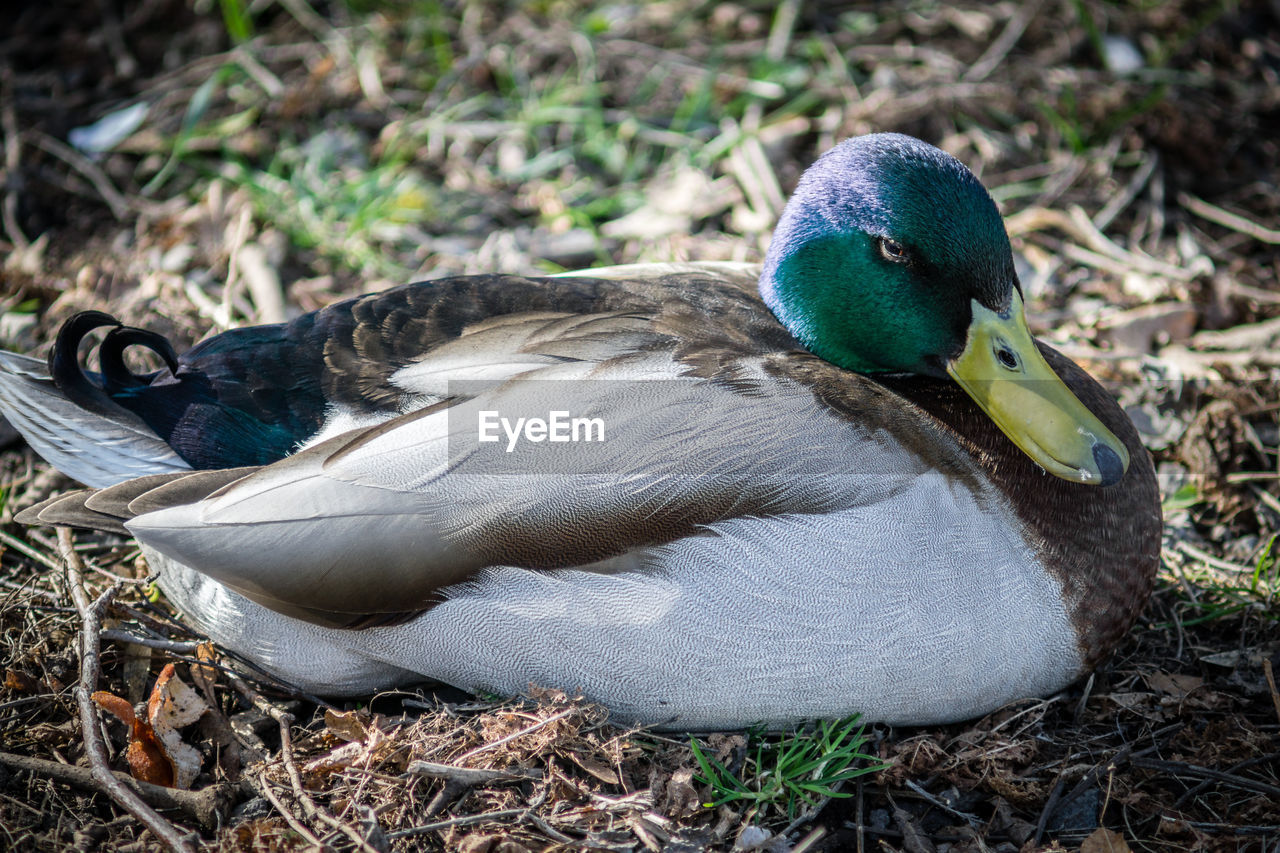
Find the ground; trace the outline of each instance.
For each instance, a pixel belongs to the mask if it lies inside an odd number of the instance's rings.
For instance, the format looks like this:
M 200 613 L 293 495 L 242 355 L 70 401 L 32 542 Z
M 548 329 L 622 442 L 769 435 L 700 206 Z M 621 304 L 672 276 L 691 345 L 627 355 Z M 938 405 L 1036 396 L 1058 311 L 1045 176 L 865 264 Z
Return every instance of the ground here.
M 1279 528 L 1280 336 L 1280 8 L 1273 2 L 808 3 L 448 3 L 156 0 L 130 4 L 28 3 L 0 37 L 0 134 L 5 142 L 0 201 L 0 346 L 41 354 L 70 313 L 96 307 L 169 336 L 179 348 L 227 326 L 271 320 L 411 279 L 474 271 L 542 271 L 639 260 L 760 258 L 780 205 L 805 165 L 839 138 L 870 131 L 909 132 L 951 151 L 983 178 L 1007 216 L 1034 329 L 1101 378 L 1130 411 L 1159 466 L 1167 528 L 1158 588 L 1132 633 L 1087 682 L 966 724 L 924 729 L 868 728 L 858 750 L 854 724 L 781 738 L 735 733 L 692 739 L 612 726 L 603 710 L 555 693 L 510 703 L 426 689 L 332 707 L 219 667 L 229 662 L 187 632 L 143 586 L 112 581 L 145 572 L 128 540 L 78 535 L 74 557 L 47 532 L 12 523 L 13 512 L 71 486 L 9 434 L 0 465 L 4 499 L 0 580 L 0 846 L 21 850 L 153 850 L 160 840 L 219 850 L 267 849 L 610 850 L 1275 850 L 1280 843 L 1280 607 L 1271 545 Z M 73 566 L 81 561 L 89 599 L 105 592 L 99 704 L 128 716 L 159 680 L 196 778 L 149 830 L 92 779 L 73 689 L 87 660 L 75 641 L 86 609 Z M 111 766 L 126 769 L 127 728 L 102 713 Z M 141 105 L 116 135 L 96 122 Z M 140 772 L 171 772 L 139 747 Z M 187 725 L 173 704 L 195 706 L 200 721 Z M 194 693 L 173 690 L 166 663 Z M 799 784 L 816 785 L 812 803 L 796 797 Z

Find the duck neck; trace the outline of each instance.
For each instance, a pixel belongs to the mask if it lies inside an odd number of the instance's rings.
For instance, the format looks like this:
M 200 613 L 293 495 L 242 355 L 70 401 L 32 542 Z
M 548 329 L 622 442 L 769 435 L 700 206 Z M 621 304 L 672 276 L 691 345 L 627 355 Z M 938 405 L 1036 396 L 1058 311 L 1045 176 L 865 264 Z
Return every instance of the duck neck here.
M 1081 644 L 1081 653 L 1087 667 L 1092 667 L 1127 631 L 1138 616 L 1152 588 L 1159 558 L 1162 521 L 1153 464 L 1127 416 L 1101 386 L 1071 361 L 1042 345 L 1044 357 L 1077 397 L 1125 443 L 1132 461 L 1122 481 L 1109 487 L 1083 485 L 1048 475 L 1018 449 L 955 383 L 910 376 L 881 377 L 879 382 L 939 420 L 977 461 L 996 488 L 1007 497 L 1042 565 L 1058 580 Z

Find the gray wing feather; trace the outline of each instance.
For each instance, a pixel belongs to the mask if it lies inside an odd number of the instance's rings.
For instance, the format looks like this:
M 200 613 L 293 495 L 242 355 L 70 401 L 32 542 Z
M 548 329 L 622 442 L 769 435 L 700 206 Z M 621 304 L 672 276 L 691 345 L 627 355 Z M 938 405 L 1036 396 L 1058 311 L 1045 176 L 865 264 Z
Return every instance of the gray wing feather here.
M 490 566 L 509 565 L 540 569 L 608 567 L 619 555 L 702 533 L 703 526 L 728 517 L 816 512 L 889 498 L 929 465 L 907 453 L 884 453 L 888 441 L 826 411 L 807 389 L 784 382 L 765 383 L 752 394 L 710 382 L 670 378 L 666 381 L 514 382 L 426 416 L 414 415 L 327 441 L 234 481 L 202 501 L 172 505 L 134 518 L 127 525 L 140 542 L 207 574 L 252 598 L 333 613 L 399 612 L 429 606 L 448 588 Z M 551 405 L 606 418 L 606 441 L 589 453 L 524 457 L 512 468 L 500 448 L 474 442 L 477 412 L 488 407 L 510 411 L 546 410 L 540 383 L 557 392 Z
M 37 452 L 62 472 L 92 487 L 101 488 L 143 475 L 191 469 L 180 457 L 139 418 L 122 416 L 110 419 L 88 412 L 64 397 L 49 376 L 46 365 L 38 359 L 0 351 L 0 411 Z

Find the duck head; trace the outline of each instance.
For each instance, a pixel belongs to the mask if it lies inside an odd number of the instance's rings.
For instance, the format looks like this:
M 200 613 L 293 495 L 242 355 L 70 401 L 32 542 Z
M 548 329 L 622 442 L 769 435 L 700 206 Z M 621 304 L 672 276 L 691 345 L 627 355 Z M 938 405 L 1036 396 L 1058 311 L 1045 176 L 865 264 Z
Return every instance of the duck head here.
M 1028 329 L 1009 240 L 996 205 L 976 177 L 955 158 L 910 136 L 878 134 L 848 139 L 818 159 L 802 177 L 781 218 L 766 257 L 759 288 L 764 301 L 791 333 L 814 354 L 843 368 L 865 373 L 912 373 L 955 380 L 1017 446 L 1049 473 L 1078 483 L 1109 485 L 1121 480 L 1130 460 L 1123 444 L 1074 395 L 1046 363 Z

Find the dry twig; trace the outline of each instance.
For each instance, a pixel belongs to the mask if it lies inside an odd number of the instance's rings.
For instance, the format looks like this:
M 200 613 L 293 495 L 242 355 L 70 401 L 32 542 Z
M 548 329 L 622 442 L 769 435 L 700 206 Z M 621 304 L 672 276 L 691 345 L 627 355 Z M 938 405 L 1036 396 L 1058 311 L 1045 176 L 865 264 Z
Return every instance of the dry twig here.
M 525 735 L 533 732 L 568 716 L 574 712 L 577 708 L 569 708 L 535 724 L 519 731 L 471 750 L 455 759 L 460 762 L 467 760 L 475 755 L 498 747 Z
M 1277 685 L 1274 674 L 1272 664 L 1270 659 L 1264 659 L 1263 664 L 1264 674 L 1268 685 L 1273 703 L 1276 710 L 1277 718 L 1280 719 L 1280 690 L 1277 689 Z
M 197 791 L 165 787 L 137 780 L 125 773 L 113 771 L 114 777 L 122 784 L 135 792 L 156 808 L 180 811 L 206 829 L 214 829 L 221 825 L 229 813 L 234 794 L 231 788 L 224 784 L 211 785 Z M 60 783 L 92 791 L 102 791 L 102 786 L 89 768 L 49 761 L 33 757 L 0 752 L 0 763 L 15 769 L 55 780 Z
M 55 138 L 39 132 L 31 132 L 26 135 L 35 145 L 51 155 L 60 159 L 87 179 L 110 209 L 116 220 L 124 222 L 129 212 L 129 203 L 99 166 L 78 151 Z
M 75 691 L 86 754 L 90 762 L 91 774 L 101 790 L 140 821 L 170 850 L 195 853 L 194 835 L 181 833 L 170 822 L 155 811 L 132 789 L 120 781 L 110 769 L 106 747 L 99 729 L 97 711 L 91 697 L 97 686 L 100 670 L 99 663 L 101 619 L 102 613 L 121 585 L 115 583 L 91 603 L 84 587 L 84 565 L 75 549 L 71 529 L 58 528 L 58 541 L 72 598 L 81 619 L 80 679 Z
M 536 781 L 543 779 L 542 771 L 535 769 L 497 770 L 465 768 L 423 761 L 414 761 L 407 768 L 406 773 L 444 780 L 445 784 L 424 810 L 423 817 L 431 818 L 443 811 L 447 806 L 473 786 L 503 782 Z
M 295 719 L 293 715 L 269 701 L 235 673 L 227 672 L 228 677 L 235 689 L 260 711 L 275 720 L 279 729 L 281 743 L 279 756 L 288 776 L 293 796 L 308 818 L 326 825 L 350 838 L 357 848 L 368 853 L 379 853 L 358 830 L 335 817 L 319 806 L 305 790 L 293 753 L 292 729 Z M 265 773 L 259 773 L 257 778 L 261 792 L 285 818 L 290 825 L 296 829 L 301 825 L 272 791 Z M 309 830 L 302 833 L 317 844 L 321 843 Z
M 0 79 L 0 128 L 4 135 L 4 169 L 5 183 L 11 188 L 6 190 L 0 210 L 6 235 L 18 252 L 24 252 L 32 245 L 22 231 L 17 219 L 18 203 L 18 194 L 15 188 L 17 175 L 21 162 L 21 152 L 17 118 L 11 93 L 12 85 L 7 68 Z
M 1273 785 L 1239 776 L 1231 773 L 1198 766 L 1185 762 L 1133 757 L 1130 762 L 1135 767 L 1169 773 L 1175 775 L 1182 775 L 1212 780 L 1235 788 L 1257 792 L 1276 798 L 1280 798 L 1280 786 Z
M 965 82 L 976 83 L 985 80 L 1002 62 L 1018 41 L 1038 12 L 1041 5 L 1041 0 L 1033 0 L 1020 5 L 1011 17 L 1005 27 L 984 53 L 970 67 L 961 79 Z
M 1280 244 L 1280 230 L 1268 228 L 1243 217 L 1211 204 L 1182 191 L 1178 196 L 1179 203 L 1190 212 L 1205 219 L 1251 237 L 1262 242 L 1274 245 Z

